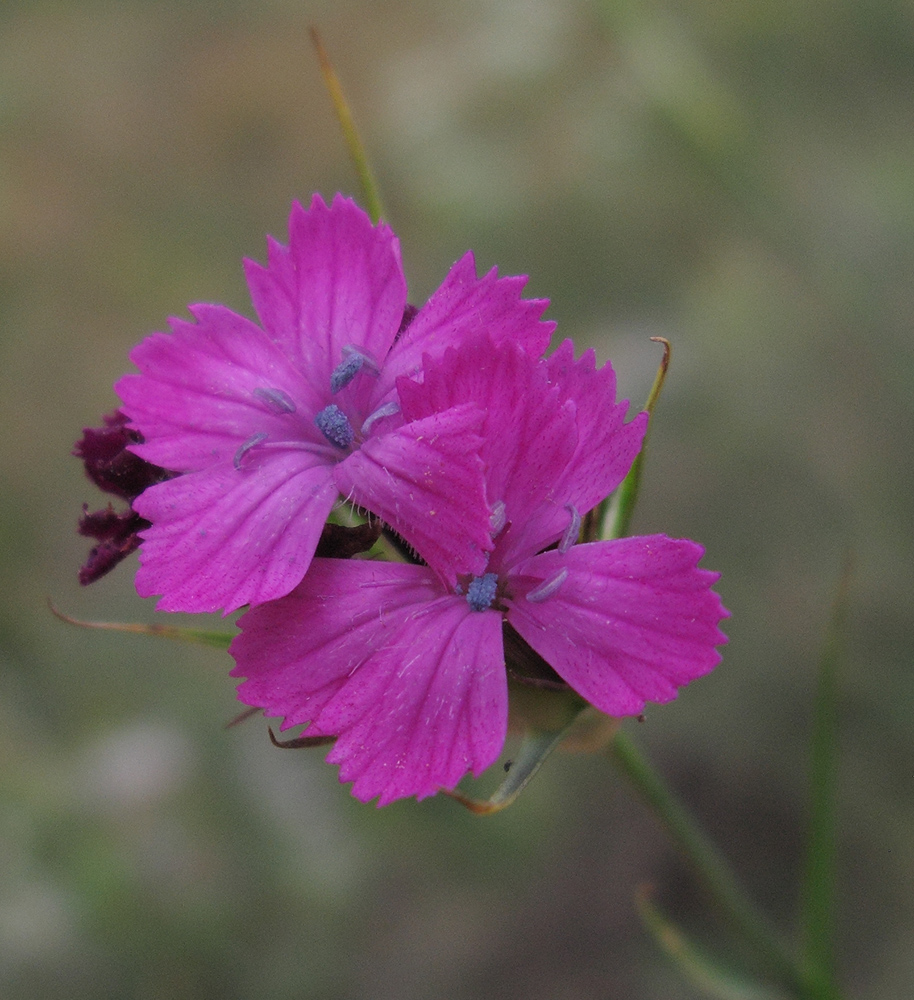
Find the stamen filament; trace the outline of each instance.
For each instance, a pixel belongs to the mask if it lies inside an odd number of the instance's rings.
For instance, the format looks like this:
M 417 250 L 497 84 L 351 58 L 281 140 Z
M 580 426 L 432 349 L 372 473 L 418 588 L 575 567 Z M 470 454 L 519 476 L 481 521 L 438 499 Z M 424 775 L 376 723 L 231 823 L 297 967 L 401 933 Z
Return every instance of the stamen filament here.
M 566 504 L 564 509 L 568 510 L 571 516 L 571 520 L 560 541 L 558 547 L 558 551 L 564 554 L 575 544 L 579 536 L 582 521 L 582 517 L 574 505 L 570 504 Z
M 235 469 L 240 471 L 244 457 L 249 451 L 265 440 L 268 436 L 266 432 L 257 432 L 252 435 L 243 443 L 238 448 L 233 458 L 233 465 Z
M 396 402 L 392 401 L 383 405 L 373 412 L 363 423 L 360 429 L 361 435 L 366 436 L 374 422 L 385 417 L 394 415 L 400 411 L 399 405 Z
M 557 592 L 568 575 L 568 569 L 564 568 L 549 579 L 544 581 L 532 590 L 527 593 L 526 600 L 532 603 L 539 603 L 545 601 Z
M 276 387 L 258 387 L 253 390 L 253 395 L 264 403 L 273 412 L 279 414 L 292 414 L 296 412 L 296 404 L 288 394 Z

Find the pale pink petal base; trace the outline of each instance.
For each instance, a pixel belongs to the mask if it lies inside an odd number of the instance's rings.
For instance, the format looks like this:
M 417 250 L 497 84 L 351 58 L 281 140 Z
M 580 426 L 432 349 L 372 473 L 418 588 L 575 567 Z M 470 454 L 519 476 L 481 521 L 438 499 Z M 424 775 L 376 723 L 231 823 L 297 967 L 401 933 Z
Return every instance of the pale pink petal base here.
M 460 596 L 443 594 L 435 575 L 425 567 L 358 561 L 315 559 L 304 582 L 286 598 L 251 610 L 238 621 L 242 631 L 229 649 L 238 663 L 232 674 L 249 678 L 239 686 L 239 699 L 285 719 L 283 728 L 310 722 L 305 734 L 339 736 L 327 760 L 340 764 L 340 781 L 353 781 L 353 794 L 364 802 L 377 797 L 379 806 L 405 796 L 426 797 L 443 788 L 452 789 L 467 772 L 478 775 L 495 760 L 503 745 L 507 723 L 507 692 L 499 615 L 472 611 Z
M 554 550 L 526 559 L 511 572 L 508 622 L 585 699 L 610 716 L 641 714 L 647 702 L 663 703 L 674 699 L 680 687 L 712 670 L 721 658 L 715 647 L 727 641 L 717 626 L 728 614 L 711 588 L 719 574 L 697 568 L 704 551 L 697 543 L 659 535 L 577 545 L 564 554 Z M 564 570 L 567 574 L 545 600 L 529 601 L 526 595 L 557 579 Z

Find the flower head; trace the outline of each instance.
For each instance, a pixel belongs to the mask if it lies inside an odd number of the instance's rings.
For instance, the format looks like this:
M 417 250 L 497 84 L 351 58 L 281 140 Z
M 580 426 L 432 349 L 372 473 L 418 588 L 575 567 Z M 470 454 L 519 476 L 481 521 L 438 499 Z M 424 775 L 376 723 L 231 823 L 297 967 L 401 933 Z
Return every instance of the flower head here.
M 726 640 L 717 626 L 726 613 L 711 587 L 718 575 L 698 568 L 703 551 L 696 543 L 659 536 L 575 545 L 582 517 L 620 483 L 641 445 L 647 414 L 625 423 L 627 403 L 615 403 L 615 379 L 610 365 L 596 370 L 591 352 L 575 362 L 569 341 L 549 359 L 537 361 L 513 344 L 476 336 L 435 362 L 427 358 L 422 383 L 399 381 L 404 418 L 418 421 L 467 403 L 483 408 L 482 451 L 490 510 L 490 553 L 483 570 L 461 574 L 455 584 L 433 556 L 419 548 L 427 566 L 316 559 L 303 583 L 285 598 L 247 612 L 232 646 L 241 700 L 285 719 L 284 726 L 308 723 L 307 734 L 338 736 L 327 760 L 340 764 L 340 780 L 353 781 L 353 795 L 384 804 L 399 797 L 430 795 L 490 766 L 502 748 L 507 728 L 507 685 L 502 630 L 508 623 L 575 690 L 602 711 L 615 716 L 641 713 L 647 701 L 668 702 L 682 685 L 712 669 L 720 658 L 715 648 Z
M 400 411 L 395 384 L 398 377 L 419 374 L 423 356 L 437 356 L 482 328 L 537 355 L 547 346 L 553 326 L 540 320 L 546 302 L 521 300 L 522 278 L 498 278 L 494 271 L 478 279 L 471 254 L 456 263 L 438 291 L 418 313 L 408 305 L 398 241 L 387 225 L 373 226 L 361 208 L 338 195 L 329 207 L 316 195 L 308 211 L 293 205 L 287 247 L 270 239 L 267 266 L 246 262 L 247 277 L 260 326 L 216 304 L 190 307 L 195 322 L 172 320 L 172 334 L 154 333 L 130 355 L 141 374 L 124 376 L 116 386 L 132 425 L 145 439 L 132 450 L 145 459 L 183 474 L 144 493 L 133 506 L 153 526 L 144 532 L 136 584 L 141 595 L 161 594 L 160 608 L 178 611 L 230 610 L 284 596 L 301 580 L 310 564 L 325 522 L 339 496 L 399 524 L 403 538 L 434 561 L 446 578 L 483 569 L 489 545 L 483 471 L 478 451 L 481 410 L 469 404 L 407 422 Z

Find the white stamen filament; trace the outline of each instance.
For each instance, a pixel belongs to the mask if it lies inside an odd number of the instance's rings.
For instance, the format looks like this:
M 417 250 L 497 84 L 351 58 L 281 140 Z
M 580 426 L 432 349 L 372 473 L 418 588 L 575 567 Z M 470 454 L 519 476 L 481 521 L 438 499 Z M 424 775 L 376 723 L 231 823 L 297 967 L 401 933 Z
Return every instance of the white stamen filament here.
M 566 553 L 577 540 L 579 535 L 582 521 L 582 517 L 573 504 L 566 504 L 565 509 L 571 514 L 571 520 L 560 541 L 557 550 L 563 554 Z
M 253 390 L 253 395 L 265 404 L 273 412 L 279 414 L 292 414 L 296 412 L 296 404 L 288 394 L 276 387 L 258 387 Z
M 562 570 L 527 593 L 526 600 L 532 603 L 539 603 L 545 601 L 557 592 L 568 575 L 567 567 Z
M 249 437 L 246 441 L 239 446 L 233 458 L 233 465 L 236 470 L 240 470 L 244 458 L 247 453 L 267 438 L 268 435 L 264 432 L 257 432 Z
M 396 402 L 391 401 L 383 405 L 376 410 L 365 420 L 360 429 L 362 436 L 366 436 L 374 422 L 385 417 L 394 415 L 399 412 L 400 408 Z
M 504 501 L 498 501 L 493 505 L 490 517 L 490 529 L 493 536 L 498 534 L 504 526 L 506 522 L 506 507 Z

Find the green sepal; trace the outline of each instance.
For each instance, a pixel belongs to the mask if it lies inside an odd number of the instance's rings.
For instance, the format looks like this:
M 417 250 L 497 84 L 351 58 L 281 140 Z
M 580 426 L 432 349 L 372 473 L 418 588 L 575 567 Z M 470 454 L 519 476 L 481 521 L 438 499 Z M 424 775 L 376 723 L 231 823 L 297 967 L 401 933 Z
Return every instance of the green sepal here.
M 556 748 L 569 734 L 579 716 L 575 716 L 562 728 L 555 730 L 535 730 L 528 733 L 523 739 L 517 754 L 506 766 L 507 770 L 505 778 L 492 796 L 485 800 L 471 798 L 456 790 L 442 790 L 476 815 L 490 815 L 501 811 L 511 805 L 526 787 L 546 760 Z
M 650 423 L 645 434 L 641 449 L 635 458 L 627 475 L 610 499 L 601 504 L 599 517 L 597 523 L 600 538 L 610 540 L 627 536 L 637 500 L 645 457 Z M 671 359 L 671 343 L 664 338 L 652 337 L 650 340 L 663 344 L 663 356 L 644 409 L 652 417 L 655 406 L 665 381 Z

